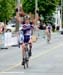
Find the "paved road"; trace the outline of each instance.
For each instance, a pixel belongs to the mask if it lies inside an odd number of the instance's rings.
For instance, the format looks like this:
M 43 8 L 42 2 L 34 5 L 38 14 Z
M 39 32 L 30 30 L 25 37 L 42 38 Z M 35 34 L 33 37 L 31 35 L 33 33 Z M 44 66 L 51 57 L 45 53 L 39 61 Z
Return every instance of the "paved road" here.
M 21 57 L 21 49 L 17 47 L 9 47 L 9 49 L 5 50 L 7 49 L 3 50 L 0 50 L 0 75 L 63 75 L 63 35 L 60 35 L 59 33 L 56 33 L 52 34 L 52 39 L 50 43 L 51 44 L 47 44 L 46 40 L 43 38 L 41 39 L 41 37 L 39 37 L 40 39 L 37 39 L 39 40 L 35 43 L 33 43 L 33 49 L 32 53 L 33 51 L 33 56 L 30 58 L 29 67 L 28 69 L 24 70 L 22 65 L 21 64 L 21 60 L 22 62 Z

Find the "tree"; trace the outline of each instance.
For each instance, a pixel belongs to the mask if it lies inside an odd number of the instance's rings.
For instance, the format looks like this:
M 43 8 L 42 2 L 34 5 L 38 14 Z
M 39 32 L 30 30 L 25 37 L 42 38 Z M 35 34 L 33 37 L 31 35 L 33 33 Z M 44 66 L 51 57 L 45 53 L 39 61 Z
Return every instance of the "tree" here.
M 42 14 L 44 17 L 45 19 L 47 15 L 48 16 L 52 15 L 52 13 L 56 10 L 56 6 L 59 4 L 60 0 L 38 0 L 38 1 L 39 14 Z M 32 12 L 33 14 L 35 11 L 35 0 L 30 0 L 32 1 L 28 0 L 24 0 L 26 1 L 23 1 L 23 8 L 26 13 Z
M 33 12 L 34 14 L 35 8 L 35 4 L 34 0 L 30 1 L 31 0 L 24 0 L 26 1 L 23 0 L 23 8 L 26 13 Z
M 14 0 L 0 0 L 0 21 L 6 21 L 4 20 L 8 21 L 13 15 L 15 11 L 16 1 Z

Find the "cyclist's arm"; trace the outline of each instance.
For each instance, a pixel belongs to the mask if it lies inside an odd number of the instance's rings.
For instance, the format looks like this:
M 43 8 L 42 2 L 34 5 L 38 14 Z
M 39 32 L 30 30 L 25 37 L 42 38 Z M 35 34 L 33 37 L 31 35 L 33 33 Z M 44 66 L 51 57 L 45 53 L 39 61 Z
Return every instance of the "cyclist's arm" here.
M 47 36 L 48 32 L 48 29 L 46 28 L 45 33 Z
M 18 12 L 16 12 L 16 19 L 18 23 L 22 23 L 22 21 L 20 17 Z
M 34 24 L 40 19 L 39 15 L 38 17 L 32 20 L 33 25 Z
M 29 25 L 31 25 L 31 30 L 35 29 L 34 28 L 34 24 L 33 23 Z
M 18 23 L 22 23 L 21 16 L 20 18 L 21 15 L 25 16 L 25 14 L 23 10 L 21 8 L 21 11 L 18 11 L 18 9 L 16 9 L 16 21 L 17 19 Z

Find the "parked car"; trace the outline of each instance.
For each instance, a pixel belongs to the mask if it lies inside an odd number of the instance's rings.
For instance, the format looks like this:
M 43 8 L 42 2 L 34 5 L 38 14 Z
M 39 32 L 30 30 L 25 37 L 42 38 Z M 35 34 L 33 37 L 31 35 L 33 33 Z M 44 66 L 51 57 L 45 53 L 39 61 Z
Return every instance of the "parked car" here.
M 14 23 L 8 23 L 8 25 L 6 25 L 6 32 L 10 31 L 11 32 L 15 32 L 16 28 L 16 24 Z
M 63 29 L 60 31 L 63 36 Z
M 6 27 L 6 31 L 15 32 L 16 28 L 16 20 L 17 19 L 13 18 L 7 23 Z

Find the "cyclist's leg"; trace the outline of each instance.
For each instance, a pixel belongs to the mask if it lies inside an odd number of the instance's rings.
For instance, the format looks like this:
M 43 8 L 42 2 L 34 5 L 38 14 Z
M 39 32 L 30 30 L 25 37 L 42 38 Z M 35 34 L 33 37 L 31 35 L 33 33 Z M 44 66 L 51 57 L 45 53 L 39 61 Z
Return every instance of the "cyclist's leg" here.
M 22 65 L 24 65 L 24 61 L 25 49 L 25 43 L 23 43 L 22 46 Z
M 25 43 L 23 43 L 22 46 L 22 58 L 24 58 L 25 50 Z
M 29 41 L 29 37 L 30 36 L 26 35 L 24 37 L 24 43 L 22 45 L 22 55 L 23 57 L 22 66 L 24 63 L 25 51 L 26 48 L 25 43 L 28 43 Z
M 51 32 L 50 34 L 50 41 L 51 39 Z
M 30 48 L 29 52 L 29 56 L 33 55 L 32 54 L 31 49 L 32 51 L 32 36 L 29 40 L 29 48 Z
M 22 46 L 22 65 L 24 65 L 24 63 L 25 51 L 26 45 L 25 47 L 26 40 L 26 36 L 24 34 L 24 40 Z
M 51 33 L 49 31 L 48 37 L 48 41 L 50 44 L 51 37 Z
M 47 42 L 49 42 L 49 31 L 47 34 Z
M 50 34 L 48 34 L 48 43 L 50 40 Z
M 51 40 L 51 33 L 49 31 L 49 40 Z

